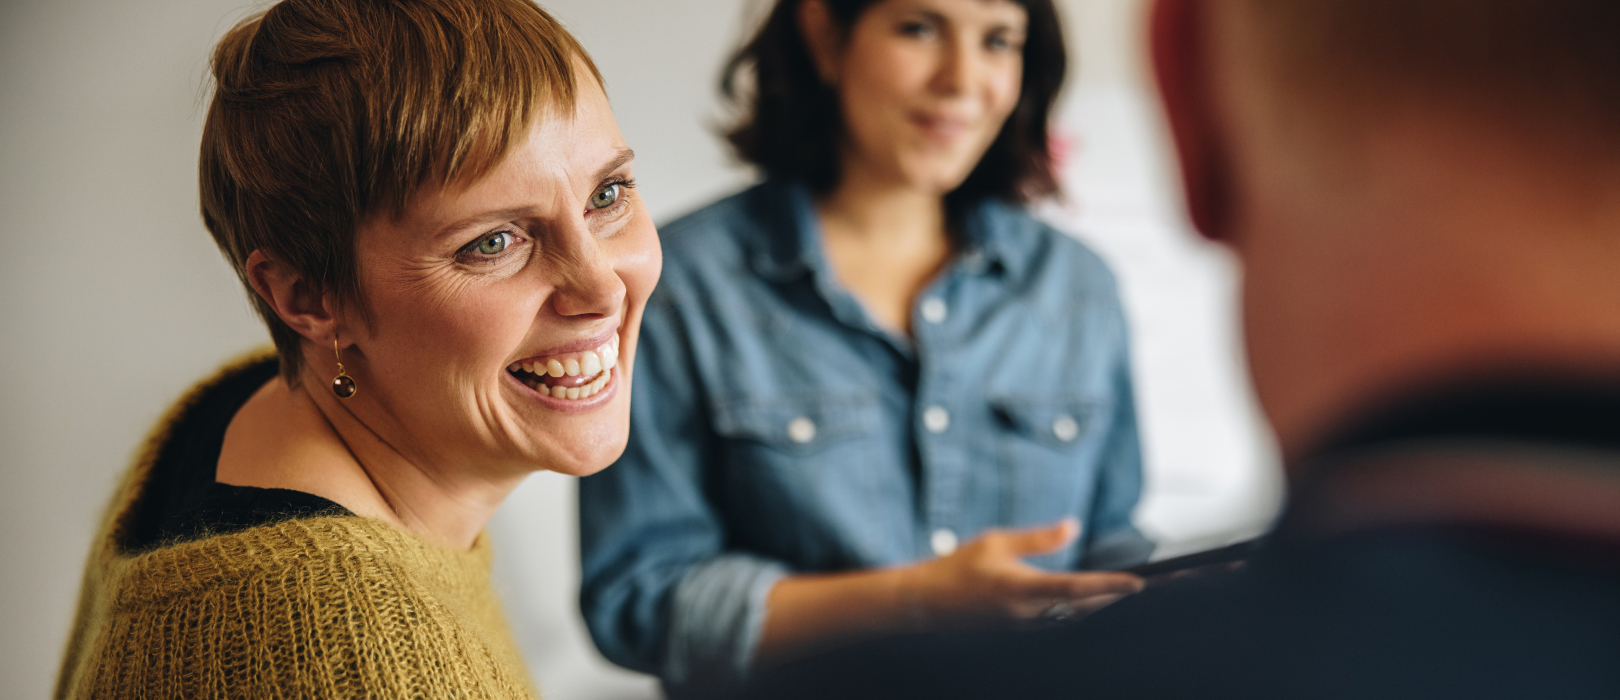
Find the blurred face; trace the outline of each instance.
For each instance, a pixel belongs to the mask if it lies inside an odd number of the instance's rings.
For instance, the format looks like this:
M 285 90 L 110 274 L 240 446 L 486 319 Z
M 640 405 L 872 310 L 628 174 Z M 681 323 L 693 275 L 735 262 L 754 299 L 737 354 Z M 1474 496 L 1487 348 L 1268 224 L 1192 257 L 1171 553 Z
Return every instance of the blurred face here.
M 860 14 L 833 62 L 833 80 L 841 101 L 847 134 L 845 168 L 866 168 L 874 176 L 942 194 L 955 189 L 966 178 L 994 140 L 1019 99 L 1027 12 L 1010 0 L 882 0 Z
M 481 180 L 445 189 L 425 188 L 396 221 L 385 216 L 362 227 L 357 236 L 360 279 L 371 313 L 368 323 L 357 313 L 346 313 L 345 339 L 354 341 L 342 358 L 361 391 L 344 405 L 405 458 L 440 464 L 484 464 L 511 471 L 546 469 L 579 476 L 601 470 L 620 455 L 627 438 L 631 380 L 639 323 L 646 300 L 660 275 L 661 253 L 654 226 L 633 186 L 631 153 L 594 78 L 582 78 L 575 113 L 542 114 L 504 161 Z

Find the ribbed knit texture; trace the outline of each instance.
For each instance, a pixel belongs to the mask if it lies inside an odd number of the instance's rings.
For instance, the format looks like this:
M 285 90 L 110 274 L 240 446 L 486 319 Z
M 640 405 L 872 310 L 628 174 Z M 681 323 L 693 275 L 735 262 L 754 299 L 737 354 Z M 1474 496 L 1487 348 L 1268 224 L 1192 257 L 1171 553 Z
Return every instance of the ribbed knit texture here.
M 218 378 L 194 388 L 157 427 L 121 485 L 106 516 L 87 565 L 77 614 L 55 694 L 59 698 L 531 698 L 536 697 L 489 580 L 491 547 L 481 534 L 471 551 L 446 551 L 382 521 L 352 516 L 297 519 L 134 553 L 121 551 L 134 504 L 174 423 Z M 246 362 L 222 370 L 226 375 Z

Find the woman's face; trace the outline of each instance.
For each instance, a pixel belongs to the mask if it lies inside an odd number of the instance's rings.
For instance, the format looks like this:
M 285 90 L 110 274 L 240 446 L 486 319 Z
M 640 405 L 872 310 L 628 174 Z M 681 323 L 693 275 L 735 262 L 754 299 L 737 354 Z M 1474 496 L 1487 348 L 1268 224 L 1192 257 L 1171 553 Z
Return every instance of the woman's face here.
M 448 188 L 424 188 L 396 220 L 384 215 L 361 227 L 357 236 L 359 276 L 370 314 L 345 313 L 344 340 L 355 343 L 342 357 L 361 390 L 344 405 L 404 457 L 418 463 L 489 466 L 504 472 L 527 472 L 539 468 L 575 475 L 593 474 L 618 458 L 627 440 L 631 380 L 641 311 L 660 274 L 661 254 L 657 234 L 632 181 L 632 155 L 618 129 L 604 94 L 593 78 L 580 77 L 575 111 L 541 114 L 523 142 L 515 145 L 504 161 L 478 181 Z
M 833 63 L 833 80 L 840 97 L 847 137 L 844 168 L 861 167 L 876 177 L 943 194 L 959 186 L 991 145 L 1019 99 L 1027 12 L 1009 0 L 882 0 L 860 13 Z

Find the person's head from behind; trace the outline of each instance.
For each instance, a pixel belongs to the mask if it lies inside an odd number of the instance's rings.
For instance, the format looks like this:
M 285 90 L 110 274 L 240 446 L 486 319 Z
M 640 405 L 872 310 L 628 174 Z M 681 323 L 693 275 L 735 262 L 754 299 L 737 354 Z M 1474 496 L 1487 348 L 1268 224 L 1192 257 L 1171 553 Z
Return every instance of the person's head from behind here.
M 201 202 L 206 225 L 245 283 L 279 350 L 283 380 L 306 391 L 326 412 L 346 411 L 406 459 L 480 465 L 507 474 L 547 469 L 574 474 L 590 474 L 615 460 L 627 437 L 630 374 L 641 310 L 658 276 L 660 256 L 655 232 L 631 181 L 631 153 L 612 118 L 598 74 L 585 51 L 554 19 L 528 0 L 286 0 L 237 26 L 218 44 L 212 63 L 216 84 L 201 147 Z M 358 392 L 335 386 L 334 344 Z
M 1250 363 L 1259 397 L 1288 454 L 1304 451 L 1350 411 L 1420 385 L 1505 373 L 1612 374 L 1620 349 L 1620 196 L 1620 37 L 1620 4 L 1596 0 L 1161 0 L 1153 12 L 1153 51 L 1160 85 L 1181 158 L 1190 214 L 1203 233 L 1230 244 L 1244 264 L 1244 320 Z
M 758 32 L 725 69 L 724 92 L 741 105 L 740 123 L 727 134 L 738 155 L 771 177 L 801 181 L 820 194 L 847 182 L 883 187 L 900 186 L 969 201 L 989 196 L 1017 202 L 1057 192 L 1048 149 L 1047 120 L 1067 67 L 1062 35 L 1051 0 L 778 0 Z

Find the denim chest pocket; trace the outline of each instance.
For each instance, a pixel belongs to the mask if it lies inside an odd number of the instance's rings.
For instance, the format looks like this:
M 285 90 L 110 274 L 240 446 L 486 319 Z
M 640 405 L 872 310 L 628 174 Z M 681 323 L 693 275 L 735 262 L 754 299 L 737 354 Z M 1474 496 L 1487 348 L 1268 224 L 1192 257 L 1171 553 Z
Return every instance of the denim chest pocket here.
M 722 488 L 736 537 L 748 546 L 810 568 L 872 560 L 888 548 L 889 516 L 907 512 L 889 505 L 901 484 L 891 483 L 903 470 L 884 469 L 881 409 L 875 397 L 856 393 L 735 398 L 713 404 L 713 427 L 724 443 L 725 477 Z
M 878 421 L 878 405 L 873 397 L 858 395 L 736 399 L 715 402 L 714 411 L 714 428 L 722 437 L 758 442 L 794 455 L 810 455 L 844 440 L 872 432 Z
M 1076 516 L 1086 523 L 1098 472 L 1097 463 L 1109 417 L 1106 399 L 1090 399 L 1077 395 L 998 397 L 991 400 L 991 406 L 1002 426 L 998 445 L 1005 488 L 1002 506 L 1006 523 L 1019 526 L 1048 524 L 1066 516 Z M 1062 569 L 1073 562 L 1072 551 L 1031 561 L 1038 565 Z
M 1072 451 L 1092 440 L 1088 440 L 1102 417 L 1106 416 L 1105 401 L 1096 399 L 1086 399 L 1075 396 L 1055 396 L 1051 397 L 1003 397 L 992 399 L 991 404 L 998 417 L 1010 432 L 1031 442 L 1059 452 Z

